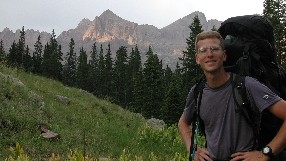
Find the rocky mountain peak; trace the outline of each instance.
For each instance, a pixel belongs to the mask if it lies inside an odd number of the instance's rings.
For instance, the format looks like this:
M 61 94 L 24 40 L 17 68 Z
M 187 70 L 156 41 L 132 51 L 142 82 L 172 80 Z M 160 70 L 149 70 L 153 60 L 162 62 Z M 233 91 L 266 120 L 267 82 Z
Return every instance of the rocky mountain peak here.
M 88 20 L 90 19 L 85 18 L 83 19 L 82 19 L 78 25 L 78 27 L 83 26 L 89 26 L 90 25 L 92 21 Z
M 7 27 L 5 27 L 2 32 L 4 33 L 11 32 L 13 31 L 11 30 Z
M 104 11 L 99 17 L 100 19 L 105 20 L 112 20 L 117 21 L 120 20 L 118 21 L 124 20 L 118 16 L 112 12 L 112 11 L 108 9 L 109 10 Z
M 90 26 L 86 29 L 82 38 L 83 41 L 89 41 L 89 40 L 98 42 L 99 43 L 109 42 L 114 40 L 118 40 L 127 42 L 129 44 L 133 44 L 134 40 L 133 35 L 138 24 L 123 19 L 118 16 L 111 11 L 109 10 L 105 10 L 99 17 L 95 17 L 95 19 L 91 22 Z

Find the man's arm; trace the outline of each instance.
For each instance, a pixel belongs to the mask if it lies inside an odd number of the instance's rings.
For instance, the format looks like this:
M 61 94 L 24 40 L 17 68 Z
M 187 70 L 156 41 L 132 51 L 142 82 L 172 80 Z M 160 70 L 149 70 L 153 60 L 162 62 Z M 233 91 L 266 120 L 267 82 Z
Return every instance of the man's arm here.
M 181 136 L 185 144 L 187 151 L 190 152 L 191 138 L 192 132 L 191 127 L 187 122 L 186 118 L 185 118 L 184 114 L 182 114 L 179 120 L 178 124 L 178 128 Z
M 286 147 L 286 101 L 282 100 L 281 100 L 277 102 L 270 107 L 269 106 L 269 111 L 279 118 L 283 120 L 284 122 L 281 127 L 278 133 L 277 134 L 269 144 L 268 144 L 271 148 L 274 154 L 276 154 L 278 153 Z
M 269 111 L 284 121 L 278 133 L 277 134 L 268 145 L 272 150 L 272 153 L 275 155 L 279 153 L 281 151 L 286 147 L 286 103 L 284 100 L 280 100 L 268 108 Z M 264 156 L 261 152 L 255 151 L 251 151 L 249 152 L 239 152 L 235 153 L 231 156 L 234 158 L 230 160 L 233 161 L 237 161 L 249 159 L 253 158 L 254 159 L 260 158 L 262 161 L 266 161 L 270 159 L 268 156 Z

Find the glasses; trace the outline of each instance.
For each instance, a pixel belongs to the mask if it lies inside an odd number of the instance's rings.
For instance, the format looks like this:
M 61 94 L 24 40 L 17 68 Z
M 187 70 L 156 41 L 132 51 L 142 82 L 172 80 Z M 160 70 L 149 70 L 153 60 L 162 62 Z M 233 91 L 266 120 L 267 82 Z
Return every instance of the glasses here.
M 199 48 L 197 52 L 199 53 L 197 54 L 201 54 L 205 55 L 207 52 L 209 48 L 212 54 L 213 53 L 218 53 L 221 49 L 222 48 L 217 46 L 214 46 L 210 47 L 205 47 Z

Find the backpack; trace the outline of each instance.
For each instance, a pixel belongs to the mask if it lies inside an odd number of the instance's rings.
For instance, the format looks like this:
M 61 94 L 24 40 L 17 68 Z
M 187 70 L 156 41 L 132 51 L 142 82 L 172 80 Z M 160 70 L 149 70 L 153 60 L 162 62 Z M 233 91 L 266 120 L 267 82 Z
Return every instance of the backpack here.
M 265 17 L 258 15 L 245 15 L 243 16 L 231 17 L 224 21 L 221 25 L 218 31 L 221 34 L 225 41 L 224 42 L 227 58 L 224 64 L 226 71 L 230 71 L 242 76 L 250 76 L 255 78 L 259 81 L 264 84 L 285 100 L 286 96 L 286 72 L 284 68 L 277 63 L 276 56 L 275 40 L 274 39 L 273 27 L 270 21 Z M 260 120 L 252 120 L 248 122 L 251 124 L 257 124 L 253 127 L 261 131 L 256 131 L 257 141 L 256 149 L 261 149 L 268 143 L 269 143 L 276 134 L 282 124 L 282 121 L 268 111 L 263 112 Z M 236 83 L 240 82 L 244 86 L 243 79 L 238 79 L 241 81 L 233 81 Z M 240 95 L 245 95 L 245 91 L 239 90 Z M 241 96 L 246 103 L 248 101 L 246 96 Z M 249 111 L 243 115 L 249 115 Z M 244 88 L 237 88 L 239 89 L 245 89 Z
M 229 18 L 222 23 L 218 31 L 224 39 L 225 50 L 227 56 L 226 60 L 224 64 L 226 71 L 230 71 L 236 73 L 240 75 L 249 76 L 253 77 L 267 86 L 285 100 L 286 96 L 286 71 L 282 66 L 278 64 L 276 58 L 277 58 L 272 24 L 268 19 L 262 16 L 258 15 L 246 15 L 242 16 L 233 17 Z
M 251 107 L 245 91 L 244 80 L 244 76 L 250 76 L 255 78 L 259 81 L 267 86 L 282 98 L 286 99 L 286 71 L 282 66 L 277 63 L 276 56 L 276 50 L 274 40 L 273 27 L 269 20 L 262 16 L 256 15 L 245 15 L 243 16 L 231 17 L 223 22 L 218 30 L 224 39 L 225 50 L 227 57 L 224 66 L 226 71 L 235 73 L 236 76 L 232 78 L 233 88 L 233 94 L 235 101 L 242 111 L 242 115 L 246 118 L 247 122 L 252 126 L 255 138 L 255 144 L 253 145 L 253 149 L 261 150 L 265 145 L 269 143 L 278 131 L 282 124 L 282 120 L 276 117 L 267 110 L 261 114 L 254 110 L 255 108 Z M 194 94 L 196 102 L 196 113 L 194 117 L 195 123 L 192 132 L 192 143 L 196 143 L 195 138 L 195 132 L 199 131 L 204 135 L 204 126 L 202 121 L 199 116 L 199 106 L 203 88 L 205 83 L 205 79 L 201 79 L 194 88 Z M 196 144 L 191 146 L 191 152 L 196 150 Z M 286 151 L 281 152 L 285 155 Z M 282 159 L 279 161 L 286 161 Z M 285 156 L 280 158 L 286 158 Z

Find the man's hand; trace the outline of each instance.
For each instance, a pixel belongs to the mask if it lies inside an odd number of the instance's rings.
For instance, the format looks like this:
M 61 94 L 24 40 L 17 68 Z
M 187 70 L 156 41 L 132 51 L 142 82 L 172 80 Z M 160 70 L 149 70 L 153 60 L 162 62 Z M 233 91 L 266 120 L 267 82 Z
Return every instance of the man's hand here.
M 258 151 L 250 151 L 248 152 L 238 152 L 231 155 L 231 158 L 233 158 L 229 161 L 243 161 L 241 160 L 250 161 L 268 161 L 270 158 L 269 157 L 264 155 L 262 152 Z
M 195 156 L 194 161 L 211 161 L 213 160 L 209 157 L 209 153 L 206 149 L 198 148 L 197 149 L 196 153 L 195 151 Z

